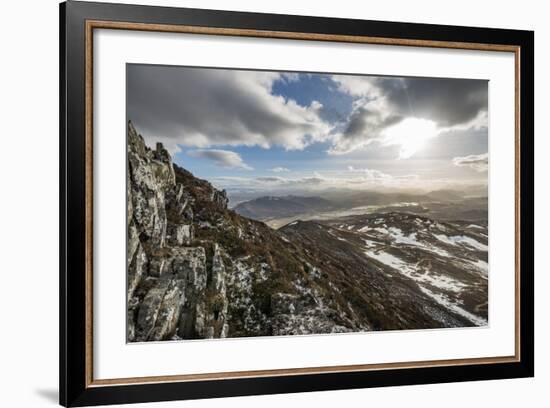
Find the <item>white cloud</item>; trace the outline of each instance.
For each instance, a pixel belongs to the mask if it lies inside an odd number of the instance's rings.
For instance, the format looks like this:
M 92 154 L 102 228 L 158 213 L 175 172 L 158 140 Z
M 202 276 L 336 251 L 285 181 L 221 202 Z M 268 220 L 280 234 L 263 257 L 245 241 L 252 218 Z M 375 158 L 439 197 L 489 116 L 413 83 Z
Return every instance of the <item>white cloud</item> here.
M 361 107 L 352 113 L 348 126 L 344 131 L 336 136 L 334 145 L 329 149 L 328 153 L 334 155 L 347 154 L 376 142 L 381 146 L 399 146 L 398 159 L 409 159 L 425 147 L 429 140 L 438 136 L 441 131 L 437 129 L 436 123 L 430 120 L 411 117 L 404 118 L 390 114 L 391 110 L 373 106 L 378 104 L 370 101 L 365 107 Z
M 181 147 L 201 149 L 224 149 L 228 146 L 258 146 L 265 148 L 280 146 L 287 150 L 301 150 L 316 142 L 328 142 L 328 153 L 332 155 L 348 154 L 357 150 L 390 151 L 398 158 L 404 159 L 417 156 L 428 140 L 453 131 L 487 127 L 487 81 L 435 78 L 408 78 L 337 75 L 322 78 L 328 86 L 348 95 L 353 99 L 351 112 L 347 118 L 327 119 L 326 110 L 320 102 L 314 100 L 307 106 L 301 106 L 291 98 L 274 95 L 272 89 L 276 80 L 287 83 L 299 81 L 302 74 L 167 66 L 128 65 L 128 115 L 149 146 L 161 141 L 173 156 Z M 467 154 L 472 150 L 467 150 L 456 154 Z
M 409 187 L 414 188 L 421 187 L 423 183 L 417 175 L 392 176 L 376 169 L 356 168 L 349 166 L 347 171 L 340 171 L 323 174 L 316 172 L 299 177 L 266 176 L 262 177 L 218 177 L 211 180 L 217 187 L 232 190 L 239 190 L 301 194 L 302 193 L 319 193 L 323 191 L 341 189 L 362 191 L 366 189 L 377 189 Z
M 317 173 L 312 176 L 308 176 L 296 178 L 272 177 L 273 176 L 263 177 L 258 177 L 252 180 L 253 183 L 259 182 L 260 183 L 266 183 L 273 184 L 278 186 L 291 187 L 305 187 L 315 185 L 319 185 L 325 182 L 327 180 Z
M 387 174 L 375 169 L 361 168 L 355 168 L 352 166 L 348 166 L 348 171 L 354 173 L 359 173 L 363 175 L 367 179 L 374 180 L 378 179 L 382 180 L 383 179 L 388 180 L 394 178 L 388 174 Z
M 272 84 L 277 80 L 296 81 L 296 75 L 265 72 L 141 65 L 131 65 L 128 69 L 128 115 L 150 146 L 160 140 L 172 154 L 179 151 L 179 145 L 201 148 L 232 145 L 260 146 L 266 148 L 277 145 L 289 150 L 302 149 L 313 142 L 327 140 L 333 127 L 319 116 L 323 105 L 315 101 L 306 107 L 299 105 L 293 100 L 271 94 Z
M 488 169 L 488 153 L 483 153 L 485 154 L 472 155 L 461 157 L 456 157 L 452 160 L 454 165 L 461 167 L 468 167 L 476 171 L 481 172 L 486 172 Z
M 207 159 L 213 161 L 215 165 L 226 168 L 233 169 L 239 169 L 252 170 L 254 169 L 246 164 L 238 153 L 231 151 L 215 149 L 199 149 L 193 150 L 187 152 L 188 155 L 192 157 L 201 158 Z
M 285 72 L 287 73 L 282 73 L 281 76 L 282 80 L 288 83 L 295 82 L 297 82 L 300 78 L 299 74 L 297 73 Z
M 409 117 L 385 129 L 382 133 L 382 144 L 388 146 L 396 145 L 400 147 L 399 154 L 399 159 L 406 159 L 412 157 L 414 154 L 423 149 L 430 139 L 435 138 L 439 133 L 435 122 L 425 119 L 421 119 Z
M 290 170 L 289 169 L 285 167 L 279 167 L 281 166 L 270 169 L 270 171 L 277 173 L 286 172 L 290 172 Z
M 367 97 L 370 99 L 375 99 L 384 95 L 383 88 L 377 85 L 377 77 L 344 75 L 335 75 L 331 78 L 337 83 L 340 90 L 356 97 Z M 401 80 L 400 78 L 396 78 L 397 80 Z

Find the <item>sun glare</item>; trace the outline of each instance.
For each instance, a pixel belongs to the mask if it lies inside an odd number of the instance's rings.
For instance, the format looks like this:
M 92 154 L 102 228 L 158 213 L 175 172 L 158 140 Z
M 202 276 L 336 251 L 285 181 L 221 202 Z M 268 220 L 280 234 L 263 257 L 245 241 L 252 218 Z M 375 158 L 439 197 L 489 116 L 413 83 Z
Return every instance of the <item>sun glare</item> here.
M 400 145 L 399 159 L 406 159 L 411 157 L 425 146 L 428 141 L 437 135 L 437 130 L 436 123 L 430 120 L 414 118 L 407 118 L 393 126 L 389 127 L 384 133 L 384 144 L 389 145 Z

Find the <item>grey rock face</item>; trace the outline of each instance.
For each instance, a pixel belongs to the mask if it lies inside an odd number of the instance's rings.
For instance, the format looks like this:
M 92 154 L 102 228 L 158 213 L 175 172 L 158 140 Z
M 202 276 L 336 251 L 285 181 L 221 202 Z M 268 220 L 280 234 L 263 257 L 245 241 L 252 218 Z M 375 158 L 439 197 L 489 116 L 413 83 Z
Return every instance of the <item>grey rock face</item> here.
M 153 151 L 146 146 L 143 139 L 130 122 L 128 129 L 128 202 L 127 211 L 128 233 L 128 331 L 127 336 L 129 341 L 156 341 L 177 338 L 219 337 L 229 331 L 225 320 L 227 312 L 227 300 L 225 296 L 225 270 L 218 246 L 208 262 L 205 248 L 199 244 L 194 246 L 194 212 L 192 207 L 195 200 L 184 184 L 176 182 L 175 174 L 170 155 L 159 142 Z M 210 199 L 215 206 L 226 208 L 227 200 L 226 194 L 210 187 Z
M 158 310 L 157 317 L 154 328 L 151 333 L 149 338 L 152 340 L 159 341 L 167 338 L 171 338 L 176 332 L 179 321 L 180 312 L 185 299 L 184 292 L 185 283 L 181 280 L 173 279 L 170 283 L 165 293 L 161 304 Z
M 193 228 L 192 224 L 169 224 L 167 229 L 167 233 L 168 245 L 175 246 L 189 245 L 193 239 Z
M 137 317 L 136 331 L 135 335 L 137 341 L 143 341 L 150 340 L 153 330 L 155 327 L 156 322 L 165 293 L 167 291 L 170 281 L 166 280 L 164 281 L 160 281 L 158 285 L 150 289 L 140 305 Z
M 222 209 L 226 209 L 229 200 L 228 199 L 225 190 L 221 191 L 215 190 L 212 193 L 212 197 L 211 199 L 216 205 L 217 206 Z
M 174 248 L 171 253 L 172 272 L 180 279 L 185 280 L 196 293 L 203 291 L 206 285 L 207 278 L 206 265 L 206 255 L 203 247 L 184 247 L 182 248 Z
M 143 276 L 146 272 L 147 264 L 147 256 L 141 244 L 138 243 L 137 247 L 128 266 L 128 297 L 131 298 L 134 292 L 141 280 Z
M 149 267 L 149 275 L 155 277 L 159 278 L 169 272 L 170 264 L 168 259 L 161 257 L 156 257 L 150 260 Z
M 226 337 L 227 333 L 227 327 L 228 300 L 226 292 L 226 270 L 221 251 L 221 249 L 218 244 L 214 244 L 214 253 L 212 258 L 211 277 L 211 281 L 209 289 L 209 295 L 207 298 L 207 308 L 208 312 L 207 319 L 207 332 L 211 332 L 213 337 Z
M 135 331 L 134 336 L 135 341 L 159 341 L 173 336 L 176 332 L 180 312 L 184 299 L 184 289 L 185 285 L 183 281 L 176 279 L 164 279 L 148 278 L 153 287 L 147 293 L 139 306 L 136 322 L 132 322 Z
M 138 135 L 133 126 L 129 123 L 128 136 L 128 179 L 129 191 L 128 222 L 133 221 L 141 236 L 141 240 L 150 240 L 152 244 L 162 247 L 165 243 L 167 225 L 165 199 L 166 191 L 175 185 L 175 176 L 168 152 L 160 145 L 154 153 L 146 147 L 142 137 Z
M 220 248 L 218 244 L 215 244 L 214 249 L 214 253 L 212 261 L 212 285 L 214 290 L 218 293 L 225 295 L 225 266 L 221 254 Z

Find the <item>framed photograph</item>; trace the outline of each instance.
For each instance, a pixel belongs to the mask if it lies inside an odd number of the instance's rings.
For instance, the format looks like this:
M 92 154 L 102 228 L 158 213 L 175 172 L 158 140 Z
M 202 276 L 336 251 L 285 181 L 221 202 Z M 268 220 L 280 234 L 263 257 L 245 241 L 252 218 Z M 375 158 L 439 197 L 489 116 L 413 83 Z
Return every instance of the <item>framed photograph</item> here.
M 533 265 L 534 208 L 533 165 L 534 33 L 524 31 L 67 1 L 61 5 L 60 140 L 61 243 L 60 262 L 60 404 L 78 406 L 523 377 L 534 376 Z

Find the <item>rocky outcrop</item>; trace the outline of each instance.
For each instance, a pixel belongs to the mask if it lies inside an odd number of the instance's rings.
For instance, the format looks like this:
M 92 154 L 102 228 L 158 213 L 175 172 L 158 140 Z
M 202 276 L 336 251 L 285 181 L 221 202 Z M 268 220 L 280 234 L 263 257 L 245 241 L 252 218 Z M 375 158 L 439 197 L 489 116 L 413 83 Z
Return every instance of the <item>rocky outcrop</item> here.
M 193 205 L 197 198 L 189 191 L 189 187 L 176 181 L 175 171 L 169 152 L 158 142 L 155 150 L 150 150 L 130 122 L 128 128 L 128 252 L 127 257 L 128 279 L 128 341 L 157 341 L 176 338 L 219 337 L 227 335 L 227 302 L 225 288 L 224 265 L 220 255 L 220 248 L 216 245 L 212 254 L 207 258 L 206 249 L 210 243 L 196 242 L 194 234 L 194 216 Z M 203 185 L 210 188 L 208 192 L 212 206 L 227 208 L 227 199 L 224 192 L 219 192 L 208 185 Z
M 129 195 L 128 200 L 129 204 L 128 213 L 129 225 L 135 225 L 140 235 L 140 241 L 150 241 L 151 245 L 162 247 L 165 243 L 167 226 L 166 207 L 166 191 L 175 186 L 175 177 L 173 168 L 169 158 L 169 153 L 163 148 L 161 144 L 157 144 L 157 150 L 151 151 L 145 145 L 142 137 L 137 134 L 134 128 L 130 125 L 128 135 L 128 173 Z
M 227 208 L 228 200 L 225 190 L 221 191 L 215 190 L 213 190 L 211 194 L 211 200 L 218 208 L 222 209 L 222 210 Z

